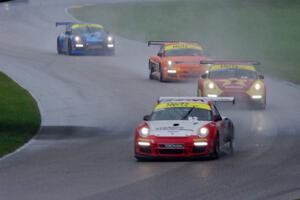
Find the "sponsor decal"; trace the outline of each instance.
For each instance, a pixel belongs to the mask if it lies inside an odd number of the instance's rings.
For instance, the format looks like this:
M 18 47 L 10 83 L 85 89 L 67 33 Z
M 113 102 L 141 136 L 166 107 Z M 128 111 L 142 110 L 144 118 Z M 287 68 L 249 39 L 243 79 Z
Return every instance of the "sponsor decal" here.
M 227 79 L 229 80 L 224 80 L 223 85 L 221 85 L 225 88 L 244 88 L 246 85 L 247 80 L 239 79 Z
M 196 108 L 208 110 L 211 110 L 211 108 L 207 103 L 195 102 L 166 102 L 162 103 L 159 103 L 155 108 L 155 110 L 157 110 L 169 108 Z
M 193 131 L 193 129 L 189 129 L 184 127 L 159 127 L 154 129 L 157 131 Z
M 168 51 L 176 49 L 192 49 L 203 50 L 203 49 L 200 45 L 194 44 L 176 43 L 178 44 L 169 44 L 165 45 L 165 51 Z
M 223 70 L 226 69 L 239 69 L 243 70 L 256 71 L 255 67 L 250 65 L 231 65 L 228 64 L 224 65 L 213 65 L 209 67 L 209 71 Z
M 73 24 L 71 27 L 71 28 L 76 29 L 76 28 L 89 27 L 100 28 L 101 29 L 104 27 L 102 25 L 96 24 Z

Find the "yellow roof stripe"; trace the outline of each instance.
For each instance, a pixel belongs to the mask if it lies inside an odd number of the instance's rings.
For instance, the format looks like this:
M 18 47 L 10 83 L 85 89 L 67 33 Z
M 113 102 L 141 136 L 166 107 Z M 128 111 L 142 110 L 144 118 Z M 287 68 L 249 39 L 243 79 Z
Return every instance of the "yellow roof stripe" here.
M 202 103 L 196 102 L 198 103 L 192 102 L 168 102 L 166 103 L 158 103 L 160 104 L 156 105 L 155 110 L 157 110 L 169 108 L 191 108 L 193 107 L 207 110 L 211 110 L 210 104 L 209 106 L 207 103 Z
M 73 24 L 71 27 L 71 28 L 76 29 L 76 28 L 89 27 L 100 28 L 101 29 L 104 27 L 102 25 L 96 24 Z
M 209 71 L 213 71 L 225 69 L 239 69 L 243 70 L 256 71 L 256 68 L 254 66 L 248 65 L 234 65 L 226 64 L 224 65 L 213 65 L 209 67 Z
M 166 50 L 164 51 L 168 51 L 176 49 L 192 49 L 203 50 L 203 49 L 200 45 L 196 44 L 184 43 L 177 43 L 173 44 L 169 44 L 165 45 L 164 49 Z

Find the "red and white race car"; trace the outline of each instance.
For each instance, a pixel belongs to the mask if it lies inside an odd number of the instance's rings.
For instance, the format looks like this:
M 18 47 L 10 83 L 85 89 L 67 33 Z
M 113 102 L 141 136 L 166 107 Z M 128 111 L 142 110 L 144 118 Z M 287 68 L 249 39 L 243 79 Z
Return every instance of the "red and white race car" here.
M 151 115 L 144 116 L 144 121 L 135 130 L 135 156 L 137 160 L 142 160 L 150 158 L 160 158 L 193 157 L 208 156 L 218 159 L 221 147 L 228 146 L 231 152 L 233 150 L 234 130 L 234 126 L 232 122 L 229 118 L 221 116 L 214 103 L 215 102 L 230 102 L 234 103 L 234 97 L 228 97 L 210 98 L 204 97 L 160 97 Z

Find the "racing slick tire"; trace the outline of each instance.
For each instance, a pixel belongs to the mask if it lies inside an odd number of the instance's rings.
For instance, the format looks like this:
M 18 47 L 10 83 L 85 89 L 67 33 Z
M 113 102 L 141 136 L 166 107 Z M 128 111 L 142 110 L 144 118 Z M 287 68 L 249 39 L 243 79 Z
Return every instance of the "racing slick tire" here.
M 73 54 L 72 51 L 72 43 L 70 39 L 68 42 L 68 55 L 72 55 Z
M 266 108 L 266 104 L 264 103 L 262 103 L 259 107 L 260 110 L 265 110 Z
M 57 38 L 57 52 L 58 54 L 62 54 L 61 46 L 59 40 L 59 38 Z
M 161 67 L 159 67 L 159 75 L 160 73 L 159 80 L 161 82 L 166 82 L 165 77 L 164 79 L 163 71 Z
M 210 154 L 210 158 L 213 159 L 218 159 L 220 154 L 220 145 L 219 140 L 219 136 L 218 134 L 215 140 L 214 147 L 212 148 L 214 148 L 212 153 Z
M 232 122 L 230 124 L 231 134 L 228 142 L 229 144 L 229 154 L 232 155 L 234 154 L 234 145 L 235 147 L 234 142 L 234 126 Z
M 265 110 L 266 108 L 266 98 L 265 96 L 262 102 L 257 102 L 254 104 L 255 105 L 251 107 L 257 110 Z
M 265 95 L 263 103 L 260 105 L 260 109 L 263 110 L 267 109 L 266 108 L 266 100 L 267 102 L 266 97 Z
M 137 162 L 145 162 L 151 160 L 148 158 L 144 157 L 136 155 L 135 154 L 135 158 Z
M 229 151 L 230 155 L 233 155 L 234 153 L 234 139 L 231 139 L 229 142 Z
M 152 80 L 155 78 L 153 74 L 154 71 L 152 66 L 152 62 L 150 60 L 149 63 L 149 79 Z

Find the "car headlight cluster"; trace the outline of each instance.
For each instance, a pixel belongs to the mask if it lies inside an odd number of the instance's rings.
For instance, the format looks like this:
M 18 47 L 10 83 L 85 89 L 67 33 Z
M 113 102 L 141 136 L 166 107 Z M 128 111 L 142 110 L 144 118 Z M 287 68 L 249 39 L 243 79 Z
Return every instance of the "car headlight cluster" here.
M 144 126 L 140 128 L 139 131 L 139 135 L 142 137 L 148 137 L 150 135 L 150 131 L 149 127 L 145 126 Z
M 214 89 L 215 85 L 213 82 L 210 82 L 208 85 L 209 90 L 210 89 Z
M 108 42 L 112 42 L 113 41 L 113 37 L 112 36 L 108 36 L 107 39 Z
M 77 42 L 81 42 L 81 40 L 80 36 L 75 36 L 75 41 Z
M 198 136 L 201 137 L 207 137 L 209 133 L 209 129 L 207 127 L 203 127 L 199 129 Z
M 261 84 L 257 83 L 254 85 L 254 87 L 256 90 L 260 90 L 261 88 Z
M 171 68 L 173 66 L 173 62 L 170 60 L 168 60 L 167 63 L 169 68 Z

